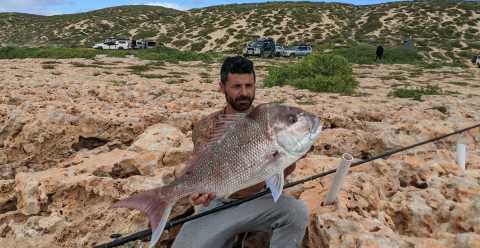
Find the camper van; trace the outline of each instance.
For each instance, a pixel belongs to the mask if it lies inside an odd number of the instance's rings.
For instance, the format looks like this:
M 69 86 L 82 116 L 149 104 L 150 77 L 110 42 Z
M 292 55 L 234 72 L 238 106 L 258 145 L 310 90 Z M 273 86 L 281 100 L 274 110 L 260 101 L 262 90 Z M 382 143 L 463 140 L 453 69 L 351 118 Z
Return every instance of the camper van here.
M 141 39 L 137 40 L 132 40 L 131 43 L 131 48 L 134 49 L 147 49 L 156 47 L 156 42 L 151 40 L 148 40 Z

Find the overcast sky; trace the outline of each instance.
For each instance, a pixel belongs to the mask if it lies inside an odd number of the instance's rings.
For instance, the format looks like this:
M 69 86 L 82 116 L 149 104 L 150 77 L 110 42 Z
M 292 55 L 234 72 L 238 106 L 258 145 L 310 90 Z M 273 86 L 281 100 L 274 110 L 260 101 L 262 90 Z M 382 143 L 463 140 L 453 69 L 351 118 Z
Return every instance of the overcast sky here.
M 108 7 L 124 5 L 136 5 L 141 4 L 162 6 L 182 10 L 186 10 L 190 9 L 222 4 L 261 2 L 266 2 L 268 1 L 256 0 L 233 1 L 225 0 L 216 1 L 206 0 L 197 0 L 177 1 L 163 0 L 159 1 L 129 0 L 0 0 L 0 12 L 18 12 L 36 14 L 47 15 L 66 14 L 82 12 Z M 391 0 L 343 0 L 332 1 L 326 0 L 322 2 L 336 2 L 349 3 L 358 5 L 384 3 L 387 2 L 394 2 Z

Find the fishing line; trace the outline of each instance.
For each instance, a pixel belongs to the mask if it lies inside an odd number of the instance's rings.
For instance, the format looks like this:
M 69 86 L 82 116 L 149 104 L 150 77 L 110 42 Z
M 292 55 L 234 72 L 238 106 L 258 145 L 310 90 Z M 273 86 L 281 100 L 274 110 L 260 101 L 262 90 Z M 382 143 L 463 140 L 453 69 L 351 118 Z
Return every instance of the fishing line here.
M 258 198 L 270 193 L 268 189 L 242 199 L 227 203 L 221 206 L 190 216 L 184 218 L 174 219 L 166 224 L 165 229 L 168 229 L 175 226 L 222 210 L 227 209 Z M 479 127 L 480 127 L 480 123 L 475 125 L 462 129 L 450 133 L 408 146 L 397 149 L 363 160 L 352 163 L 350 167 L 355 167 L 381 158 L 388 157 L 394 154 L 420 146 L 425 144 L 434 142 L 448 137 L 457 134 Z M 129 242 L 144 238 L 151 235 L 151 229 L 146 229 L 125 237 L 119 238 L 107 243 L 96 246 L 93 248 L 110 248 L 122 245 Z M 336 168 L 293 182 L 289 183 L 284 186 L 284 189 L 288 188 L 332 174 L 336 172 Z

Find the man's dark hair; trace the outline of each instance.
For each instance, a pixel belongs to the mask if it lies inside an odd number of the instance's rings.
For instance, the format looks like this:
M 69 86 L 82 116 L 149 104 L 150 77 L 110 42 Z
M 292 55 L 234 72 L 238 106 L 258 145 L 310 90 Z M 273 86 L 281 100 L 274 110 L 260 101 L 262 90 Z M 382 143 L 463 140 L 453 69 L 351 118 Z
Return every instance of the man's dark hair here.
M 221 68 L 220 79 L 223 85 L 224 83 L 225 85 L 228 79 L 228 74 L 231 73 L 236 74 L 253 73 L 254 79 L 254 81 L 256 77 L 252 61 L 244 57 L 240 56 L 236 56 L 232 57 L 227 57 L 224 61 Z

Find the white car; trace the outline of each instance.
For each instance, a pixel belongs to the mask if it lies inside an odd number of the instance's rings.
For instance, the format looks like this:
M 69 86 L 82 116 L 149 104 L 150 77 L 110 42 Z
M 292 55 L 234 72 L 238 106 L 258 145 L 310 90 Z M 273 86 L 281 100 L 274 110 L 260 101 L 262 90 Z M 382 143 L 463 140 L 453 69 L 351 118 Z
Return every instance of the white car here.
M 296 46 L 289 48 L 285 48 L 283 52 L 283 56 L 287 57 L 300 56 L 306 56 L 312 53 L 312 48 L 311 46 L 301 45 L 300 46 Z
M 110 39 L 106 39 L 103 43 L 99 43 L 95 44 L 92 48 L 97 49 L 101 49 L 99 50 L 106 49 L 116 50 L 129 49 L 130 47 L 130 45 L 128 40 L 122 40 Z

